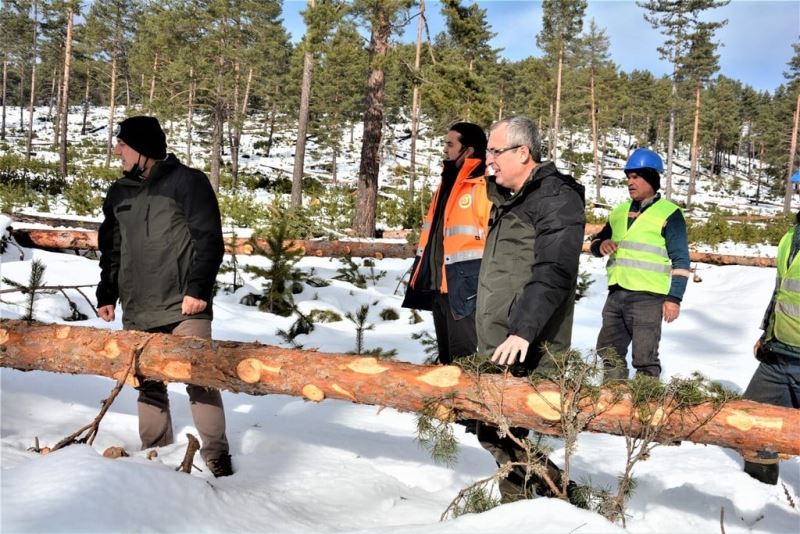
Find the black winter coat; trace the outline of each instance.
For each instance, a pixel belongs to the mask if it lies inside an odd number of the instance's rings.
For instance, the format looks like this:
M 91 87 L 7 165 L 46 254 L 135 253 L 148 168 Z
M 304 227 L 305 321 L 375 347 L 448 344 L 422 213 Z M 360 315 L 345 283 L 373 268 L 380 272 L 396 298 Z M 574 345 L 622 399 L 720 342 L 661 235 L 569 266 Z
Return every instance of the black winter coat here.
M 123 177 L 111 185 L 103 205 L 105 219 L 99 230 L 98 241 L 100 253 L 101 280 L 97 289 L 98 306 L 113 305 L 120 299 L 123 313 L 123 326 L 127 329 L 146 330 L 183 321 L 191 317 L 181 314 L 181 307 L 184 296 L 191 296 L 208 302 L 204 312 L 191 316 L 192 319 L 211 319 L 213 286 L 224 252 L 220 215 L 217 199 L 207 176 L 201 171 L 186 167 L 171 153 L 165 161 L 155 163 L 147 179 Z

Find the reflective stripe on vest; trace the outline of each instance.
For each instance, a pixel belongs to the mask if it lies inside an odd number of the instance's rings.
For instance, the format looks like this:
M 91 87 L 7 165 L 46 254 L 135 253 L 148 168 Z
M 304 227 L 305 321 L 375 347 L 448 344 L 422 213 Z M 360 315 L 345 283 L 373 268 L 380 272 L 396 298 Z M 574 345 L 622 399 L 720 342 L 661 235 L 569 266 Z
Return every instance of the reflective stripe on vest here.
M 774 311 L 774 318 L 772 324 L 771 332 L 767 337 L 775 337 L 778 341 L 791 346 L 800 347 L 800 252 L 796 255 L 791 264 L 788 263 L 793 235 L 797 228 L 793 228 L 783 237 L 778 247 L 777 264 L 779 281 Z
M 442 267 L 440 292 L 447 293 L 447 275 L 444 265 L 482 258 L 486 237 L 490 204 L 487 196 L 484 178 L 470 178 L 471 174 L 482 161 L 469 157 L 461 168 L 448 198 L 443 207 L 442 224 L 444 261 Z M 436 189 L 424 221 L 416 255 L 422 259 L 429 240 L 434 212 L 439 200 L 440 189 Z M 410 281 L 410 286 L 414 288 L 423 261 L 419 261 Z
M 669 293 L 672 267 L 667 251 L 666 242 L 661 232 L 667 220 L 680 207 L 663 198 L 657 201 L 639 214 L 632 224 L 628 228 L 628 216 L 632 203 L 631 199 L 612 211 L 608 219 L 612 229 L 612 240 L 618 244 L 618 248 L 609 258 L 607 263 L 608 281 L 609 286 L 617 285 L 632 291 L 644 291 L 665 295 Z

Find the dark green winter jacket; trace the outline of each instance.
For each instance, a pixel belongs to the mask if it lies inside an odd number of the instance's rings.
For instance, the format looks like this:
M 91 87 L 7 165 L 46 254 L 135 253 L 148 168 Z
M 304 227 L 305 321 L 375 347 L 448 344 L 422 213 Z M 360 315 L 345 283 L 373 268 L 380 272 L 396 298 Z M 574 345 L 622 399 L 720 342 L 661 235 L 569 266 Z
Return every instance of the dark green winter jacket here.
M 166 160 L 156 163 L 147 179 L 123 177 L 111 185 L 103 205 L 104 219 L 97 236 L 100 253 L 101 280 L 97 290 L 98 306 L 113 305 L 120 299 L 124 329 L 146 330 L 183 321 L 191 317 L 180 313 L 184 296 L 191 296 L 208 302 L 204 312 L 191 316 L 192 319 L 211 319 L 213 286 L 224 252 L 220 215 L 217 199 L 207 176 L 201 171 L 186 167 L 171 153 Z
M 476 316 L 479 350 L 490 353 L 510 335 L 520 336 L 531 343 L 524 365 L 529 370 L 536 368 L 542 356 L 542 346 L 545 342 L 554 350 L 564 350 L 570 346 L 575 292 L 585 222 L 584 201 L 584 188 L 570 176 L 559 173 L 554 163 L 540 163 L 516 195 L 490 178 L 488 190 L 493 206 L 488 236 L 480 272 Z

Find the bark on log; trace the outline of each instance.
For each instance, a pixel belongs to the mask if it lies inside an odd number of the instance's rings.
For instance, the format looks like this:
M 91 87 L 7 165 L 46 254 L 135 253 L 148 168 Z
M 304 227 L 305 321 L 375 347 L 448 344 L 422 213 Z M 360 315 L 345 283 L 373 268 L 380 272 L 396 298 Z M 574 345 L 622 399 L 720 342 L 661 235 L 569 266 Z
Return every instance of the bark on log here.
M 132 352 L 140 351 L 135 370 L 136 376 L 166 381 L 189 383 L 257 395 L 272 393 L 300 396 L 313 401 L 334 398 L 362 404 L 389 406 L 402 411 L 420 412 L 434 407 L 443 419 L 454 415 L 496 422 L 501 413 L 511 425 L 524 427 L 548 434 L 560 434 L 560 394 L 555 384 L 543 382 L 532 385 L 526 380 L 491 374 L 474 375 L 454 366 L 426 366 L 379 360 L 369 357 L 294 350 L 252 343 L 218 341 L 130 331 L 115 331 L 76 326 L 46 325 L 13 320 L 0 320 L 0 366 L 24 370 L 39 370 L 77 374 L 91 374 L 117 378 L 125 374 Z M 746 451 L 765 449 L 788 455 L 800 455 L 800 411 L 746 401 L 732 401 L 717 411 L 709 402 L 670 415 L 659 436 L 671 441 L 677 439 L 722 446 Z M 586 430 L 611 434 L 641 433 L 644 424 L 633 415 L 636 411 L 628 398 L 615 399 L 611 392 L 603 391 L 598 404 L 583 406 L 584 412 L 598 411 Z
M 306 256 L 329 257 L 341 257 L 349 255 L 355 257 L 390 258 L 410 258 L 415 255 L 416 245 L 378 241 L 306 240 L 286 241 L 292 249 L 301 249 Z M 84 250 L 97 250 L 97 232 L 78 230 L 56 230 L 16 229 L 11 233 L 21 246 L 51 249 Z M 766 267 L 775 267 L 775 258 L 704 253 L 691 251 L 690 256 L 691 261 L 715 265 L 736 265 Z M 254 248 L 248 238 L 227 238 L 225 242 L 226 252 L 244 255 L 252 254 Z M 260 239 L 255 242 L 262 248 L 268 247 L 266 240 Z M 583 252 L 589 253 L 589 242 L 583 244 Z

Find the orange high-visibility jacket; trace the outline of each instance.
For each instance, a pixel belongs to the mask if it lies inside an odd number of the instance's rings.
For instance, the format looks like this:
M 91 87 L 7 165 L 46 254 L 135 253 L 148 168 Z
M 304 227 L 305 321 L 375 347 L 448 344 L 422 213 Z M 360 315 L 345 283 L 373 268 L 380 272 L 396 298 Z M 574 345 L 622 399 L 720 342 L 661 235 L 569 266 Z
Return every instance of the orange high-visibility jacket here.
M 445 206 L 442 223 L 444 258 L 442 269 L 440 292 L 450 294 L 451 306 L 457 316 L 470 315 L 458 312 L 463 311 L 467 301 L 472 301 L 468 308 L 474 308 L 475 294 L 477 290 L 477 276 L 486 238 L 491 204 L 487 196 L 485 176 L 469 177 L 482 161 L 478 159 L 467 158 L 457 176 Z M 435 193 L 424 221 L 419 244 L 417 250 L 417 256 L 409 285 L 413 289 L 422 265 L 427 259 L 423 258 L 430 235 L 430 230 L 440 191 L 441 185 Z

